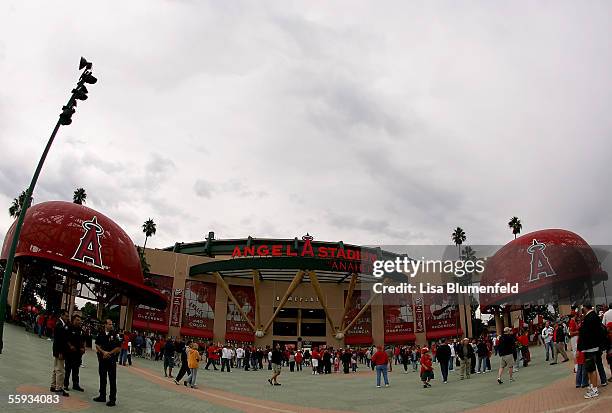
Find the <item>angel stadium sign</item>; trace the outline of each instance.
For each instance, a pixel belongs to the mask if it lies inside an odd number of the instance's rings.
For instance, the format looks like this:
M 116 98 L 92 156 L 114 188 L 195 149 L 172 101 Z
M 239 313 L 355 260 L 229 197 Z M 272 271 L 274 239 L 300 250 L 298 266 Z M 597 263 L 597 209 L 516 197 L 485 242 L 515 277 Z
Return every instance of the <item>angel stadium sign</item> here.
M 372 263 L 378 259 L 377 254 L 362 249 L 354 248 L 346 248 L 338 246 L 322 245 L 313 245 L 312 241 L 313 237 L 308 234 L 302 237 L 303 244 L 298 246 L 287 244 L 262 244 L 255 246 L 235 246 L 232 252 L 232 258 L 263 257 L 290 257 L 313 258 L 328 261 L 331 270 L 364 273 L 370 273 L 372 268 Z

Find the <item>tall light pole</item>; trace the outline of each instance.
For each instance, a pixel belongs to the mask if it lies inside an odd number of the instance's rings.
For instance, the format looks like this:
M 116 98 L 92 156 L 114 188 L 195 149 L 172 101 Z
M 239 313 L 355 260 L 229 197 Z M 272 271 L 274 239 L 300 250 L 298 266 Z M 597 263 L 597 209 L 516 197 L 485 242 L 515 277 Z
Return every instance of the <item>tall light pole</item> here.
M 79 70 L 83 70 L 77 83 L 77 87 L 71 91 L 71 96 L 67 104 L 62 107 L 62 111 L 43 152 L 31 181 L 30 185 L 27 190 L 25 200 L 16 223 L 3 277 L 0 295 L 0 354 L 2 353 L 3 347 L 3 337 L 4 323 L 6 316 L 6 307 L 8 295 L 8 291 L 14 263 L 14 258 L 26 212 L 30 205 L 32 194 L 36 184 L 45 160 L 56 135 L 61 125 L 70 125 L 72 122 L 72 116 L 75 112 L 78 100 L 86 100 L 88 91 L 85 84 L 95 84 L 97 80 L 92 73 L 92 63 L 81 57 L 79 65 Z

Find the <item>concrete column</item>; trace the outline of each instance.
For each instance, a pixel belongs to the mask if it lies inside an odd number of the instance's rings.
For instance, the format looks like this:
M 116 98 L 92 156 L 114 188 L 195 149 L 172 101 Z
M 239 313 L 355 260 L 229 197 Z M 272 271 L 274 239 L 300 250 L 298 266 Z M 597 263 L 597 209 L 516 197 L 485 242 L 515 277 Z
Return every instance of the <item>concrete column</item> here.
M 213 331 L 213 338 L 215 342 L 219 342 L 224 343 L 225 341 L 226 326 L 227 308 L 228 297 L 225 291 L 221 285 L 218 282 L 216 285 L 216 289 L 215 306 L 214 311 L 215 315 Z
M 129 331 L 133 330 L 132 329 L 132 323 L 135 306 L 135 304 L 134 300 L 128 299 L 128 303 L 126 311 L 125 325 L 125 329 Z
M 127 305 L 121 305 L 120 308 L 119 324 L 119 328 L 122 330 L 125 330 L 126 323 L 127 309 Z
M 571 313 L 571 305 L 567 304 L 560 304 L 559 307 L 559 311 L 560 315 L 564 315 L 569 316 Z
M 504 322 L 499 312 L 497 310 L 494 314 L 496 329 L 496 333 L 497 335 L 501 335 L 503 333 L 504 323 Z
M 376 345 L 384 345 L 384 318 L 383 305 L 382 294 L 376 294 L 376 298 L 374 300 L 371 305 L 372 329 L 372 333 L 373 343 Z
M 11 317 L 15 317 L 19 306 L 21 293 L 22 289 L 22 282 L 23 280 L 21 266 L 19 266 L 16 275 L 11 278 L 12 292 L 9 288 L 10 295 Z
M 463 331 L 463 337 L 473 338 L 473 332 L 471 320 L 471 316 L 470 297 L 466 294 L 458 294 L 457 298 L 459 303 L 459 310 L 460 326 Z
M 102 302 L 98 301 L 97 306 L 97 319 L 101 321 L 105 321 L 100 319 L 102 319 L 104 306 Z

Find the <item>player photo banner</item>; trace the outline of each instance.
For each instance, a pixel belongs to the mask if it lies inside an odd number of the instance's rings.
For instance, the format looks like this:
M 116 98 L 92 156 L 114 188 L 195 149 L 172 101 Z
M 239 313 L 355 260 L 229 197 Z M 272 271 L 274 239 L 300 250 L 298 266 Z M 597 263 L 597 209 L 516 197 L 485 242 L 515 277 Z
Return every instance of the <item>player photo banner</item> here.
M 248 322 L 243 317 L 238 307 L 228 298 L 227 305 L 226 328 L 226 339 L 231 341 L 246 342 L 254 342 L 254 333 Z M 230 285 L 229 288 L 234 297 L 239 304 L 243 311 L 252 322 L 254 322 L 255 316 L 255 296 L 253 287 L 249 286 Z
M 415 296 L 415 307 L 414 305 L 415 312 L 415 333 L 423 333 L 425 330 L 424 307 L 423 298 L 422 296 Z
M 196 329 L 213 331 L 214 321 L 214 315 L 216 292 L 216 284 L 206 282 L 190 280 L 186 282 L 184 299 L 183 326 L 190 328 Z
M 431 340 L 446 337 L 453 337 L 461 335 L 462 331 L 459 324 L 457 307 L 456 303 L 451 297 L 439 294 L 432 294 L 430 299 L 433 303 L 424 305 L 427 339 Z
M 174 291 L 172 300 L 171 323 L 172 326 L 180 326 L 180 313 L 182 305 L 183 290 L 177 287 Z
M 151 307 L 143 305 L 138 305 L 134 308 L 133 321 L 133 327 L 138 328 L 143 328 L 147 329 L 147 325 L 149 325 L 149 329 L 155 330 L 162 326 L 167 330 L 170 314 L 171 305 L 167 305 L 165 310 L 161 310 Z M 171 303 L 173 279 L 170 277 L 155 275 L 151 275 L 150 278 L 153 287 L 164 295 L 169 303 Z
M 369 306 L 347 332 L 345 339 L 345 344 L 353 345 L 362 344 L 372 344 L 372 324 L 371 307 Z M 349 324 L 361 310 L 370 298 L 370 290 L 355 290 L 352 295 L 347 313 L 345 319 L 345 325 Z M 347 291 L 344 291 L 344 297 L 346 302 Z
M 412 302 L 412 296 L 409 294 L 383 294 L 383 301 L 384 329 L 385 343 L 402 343 L 415 341 L 414 328 L 415 317 Z

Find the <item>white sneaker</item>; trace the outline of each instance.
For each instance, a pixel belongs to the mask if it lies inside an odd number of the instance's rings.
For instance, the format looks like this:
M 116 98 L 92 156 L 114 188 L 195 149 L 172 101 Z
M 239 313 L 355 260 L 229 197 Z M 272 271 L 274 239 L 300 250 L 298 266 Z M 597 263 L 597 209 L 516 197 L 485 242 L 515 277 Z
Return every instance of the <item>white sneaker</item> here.
M 389 387 L 391 385 L 387 384 L 386 383 L 385 387 Z
M 584 397 L 585 399 L 589 399 L 600 396 L 599 395 L 599 392 L 595 390 L 590 389 L 585 393 Z
M 379 385 L 376 386 L 377 388 L 381 388 L 381 386 Z

